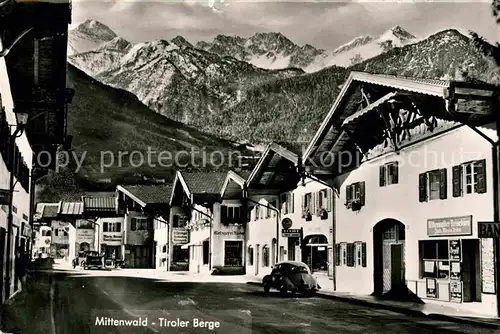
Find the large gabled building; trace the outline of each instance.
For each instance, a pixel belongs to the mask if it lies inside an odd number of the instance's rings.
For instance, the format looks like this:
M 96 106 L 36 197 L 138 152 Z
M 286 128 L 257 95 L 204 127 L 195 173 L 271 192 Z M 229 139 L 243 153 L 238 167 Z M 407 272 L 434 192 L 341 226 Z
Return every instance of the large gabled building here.
M 499 141 L 492 111 L 499 106 L 498 88 L 489 85 L 448 81 L 416 79 L 356 72 L 352 72 L 327 116 L 302 157 L 303 164 L 308 172 L 332 185 L 339 194 L 334 197 L 335 217 L 335 239 L 336 289 L 344 292 L 393 296 L 399 298 L 415 295 L 426 302 L 444 305 L 452 305 L 458 309 L 492 315 L 497 314 L 497 293 L 494 262 L 493 239 L 481 236 L 478 230 L 478 221 L 494 221 L 498 183 L 494 183 L 492 144 Z

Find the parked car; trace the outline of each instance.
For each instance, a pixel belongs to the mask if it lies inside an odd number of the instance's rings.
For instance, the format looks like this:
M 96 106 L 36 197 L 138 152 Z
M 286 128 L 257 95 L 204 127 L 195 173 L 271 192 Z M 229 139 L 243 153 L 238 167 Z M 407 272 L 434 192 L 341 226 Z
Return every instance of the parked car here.
M 305 263 L 296 261 L 284 261 L 286 262 L 281 262 L 275 265 L 271 273 L 263 278 L 263 282 L 264 292 L 268 293 L 271 288 L 279 290 L 284 295 L 288 294 L 288 292 L 312 296 L 321 288 L 314 277 L 313 277 L 309 268 Z
M 103 260 L 103 256 L 101 255 L 97 252 L 94 251 L 90 251 L 86 253 L 86 259 L 84 265 L 84 269 L 88 269 L 92 268 L 103 269 L 104 267 Z

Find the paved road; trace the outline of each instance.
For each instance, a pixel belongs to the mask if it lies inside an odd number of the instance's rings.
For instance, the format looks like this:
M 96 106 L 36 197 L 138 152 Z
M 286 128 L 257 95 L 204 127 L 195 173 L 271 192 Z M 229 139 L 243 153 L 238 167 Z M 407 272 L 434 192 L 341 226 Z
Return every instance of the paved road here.
M 283 298 L 277 292 L 265 296 L 260 287 L 246 284 L 194 283 L 184 283 L 168 282 L 136 277 L 105 277 L 96 273 L 90 276 L 77 273 L 56 273 L 43 275 L 38 279 L 40 288 L 23 302 L 25 307 L 32 305 L 26 316 L 31 318 L 23 321 L 16 320 L 14 325 L 23 328 L 17 332 L 34 334 L 97 333 L 229 333 L 247 334 L 272 333 L 484 333 L 492 333 L 496 331 L 464 325 L 415 317 L 410 317 L 389 311 L 379 310 L 321 298 Z M 130 320 L 139 319 L 148 326 L 134 325 L 119 327 L 106 325 L 113 320 Z M 53 297 L 48 293 L 53 287 Z

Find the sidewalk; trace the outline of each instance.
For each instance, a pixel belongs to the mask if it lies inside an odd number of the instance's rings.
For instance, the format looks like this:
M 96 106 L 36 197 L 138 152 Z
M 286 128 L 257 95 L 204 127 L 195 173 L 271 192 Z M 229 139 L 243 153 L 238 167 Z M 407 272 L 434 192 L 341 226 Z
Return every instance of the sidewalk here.
M 51 333 L 50 284 L 51 286 L 51 276 L 42 274 L 36 274 L 32 279 L 29 285 L 3 305 L 0 305 L 0 333 Z
M 321 288 L 317 295 L 320 297 L 327 298 L 364 306 L 373 307 L 389 310 L 395 312 L 413 316 L 425 316 L 433 320 L 448 321 L 454 322 L 492 329 L 500 329 L 500 318 L 489 318 L 479 314 L 460 311 L 452 307 L 448 307 L 429 303 L 422 303 L 403 301 L 384 300 L 370 295 L 357 295 L 333 291 L 333 281 L 325 274 L 314 273 Z M 262 277 L 251 276 L 247 276 L 249 284 L 262 285 Z

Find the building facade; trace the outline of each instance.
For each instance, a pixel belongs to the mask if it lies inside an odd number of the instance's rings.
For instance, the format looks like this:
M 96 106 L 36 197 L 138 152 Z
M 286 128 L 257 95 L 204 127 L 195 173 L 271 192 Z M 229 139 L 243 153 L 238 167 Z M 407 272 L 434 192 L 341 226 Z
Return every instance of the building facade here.
M 476 313 L 497 315 L 493 239 L 480 237 L 478 233 L 478 221 L 494 221 L 492 143 L 497 141 L 496 128 L 487 121 L 488 102 L 484 103 L 485 109 L 474 103 L 477 96 L 486 102 L 490 88 L 470 84 L 414 80 L 352 72 L 330 112 L 302 158 L 305 163 L 310 162 L 309 171 L 333 185 L 339 192 L 333 199 L 335 210 L 335 285 L 337 291 L 364 294 L 384 295 L 397 298 L 415 296 L 427 303 L 446 305 Z M 327 166 L 319 157 L 326 152 L 334 156 L 338 163 Z M 466 120 L 475 130 L 462 125 L 450 113 L 450 109 L 461 113 L 460 122 Z M 349 161 L 341 159 L 350 156 Z
M 40 256 L 50 256 L 51 248 L 51 242 L 52 230 L 50 226 L 42 226 L 35 231 L 35 237 L 34 241 L 33 254 L 36 259 Z

